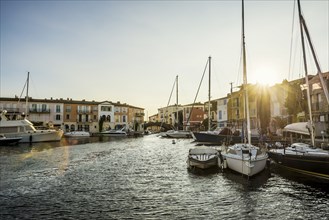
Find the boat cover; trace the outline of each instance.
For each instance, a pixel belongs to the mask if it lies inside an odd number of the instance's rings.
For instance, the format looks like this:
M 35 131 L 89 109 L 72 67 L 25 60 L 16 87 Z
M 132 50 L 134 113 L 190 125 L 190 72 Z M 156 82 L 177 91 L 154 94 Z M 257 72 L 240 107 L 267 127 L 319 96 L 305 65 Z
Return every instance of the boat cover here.
M 296 123 L 288 124 L 288 125 L 284 127 L 283 131 L 297 133 L 299 134 L 310 135 L 310 133 L 308 129 L 308 123 L 306 122 L 300 122 Z

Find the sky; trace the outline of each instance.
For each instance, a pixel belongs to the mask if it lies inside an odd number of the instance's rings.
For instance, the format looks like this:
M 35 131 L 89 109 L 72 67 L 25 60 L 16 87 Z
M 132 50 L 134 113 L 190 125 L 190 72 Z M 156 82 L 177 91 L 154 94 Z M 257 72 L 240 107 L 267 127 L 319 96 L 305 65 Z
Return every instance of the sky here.
M 176 104 L 176 91 L 169 97 L 177 74 L 178 76 L 178 103 L 183 105 L 193 103 L 201 80 L 208 57 L 211 56 L 211 99 L 224 98 L 230 91 L 230 82 L 234 88 L 242 84 L 241 55 L 241 1 L 235 0 L 200 1 L 80 1 L 76 0 L 66 1 L 5 1 L 1 0 L 0 55 L 0 97 L 12 97 L 21 95 L 28 72 L 30 72 L 29 96 L 33 98 L 71 98 L 75 100 L 104 101 L 120 102 L 145 109 L 146 117 L 157 113 L 158 108 L 166 107 L 170 98 L 170 104 Z M 248 82 L 272 85 L 285 79 L 292 80 L 303 76 L 301 47 L 297 15 L 297 4 L 292 0 L 245 0 L 245 33 Z M 301 0 L 301 7 L 323 72 L 329 71 L 329 0 Z M 202 82 L 196 101 L 204 102 L 208 101 L 208 73 Z M 316 74 L 316 67 L 310 61 L 309 74 Z

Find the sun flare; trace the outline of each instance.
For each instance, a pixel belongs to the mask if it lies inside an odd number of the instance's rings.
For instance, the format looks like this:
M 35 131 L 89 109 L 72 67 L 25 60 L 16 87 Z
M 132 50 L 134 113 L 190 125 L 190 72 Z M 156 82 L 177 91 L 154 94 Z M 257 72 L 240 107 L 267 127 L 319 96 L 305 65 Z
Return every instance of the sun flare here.
M 275 70 L 270 68 L 264 67 L 260 67 L 262 68 L 257 68 L 254 72 L 250 73 L 250 82 L 252 83 L 256 83 L 266 86 L 264 85 L 271 86 L 275 84 L 275 83 L 279 83 L 279 79 L 278 75 L 275 71 Z

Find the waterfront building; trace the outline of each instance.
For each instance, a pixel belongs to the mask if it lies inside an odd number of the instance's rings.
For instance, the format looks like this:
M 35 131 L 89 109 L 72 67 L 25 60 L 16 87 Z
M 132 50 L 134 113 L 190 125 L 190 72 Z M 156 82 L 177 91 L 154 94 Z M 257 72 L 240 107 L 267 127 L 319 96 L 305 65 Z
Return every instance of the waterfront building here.
M 181 124 L 182 126 L 183 121 L 182 117 L 183 113 L 183 106 L 181 105 L 171 105 L 166 107 L 160 108 L 158 110 L 158 114 L 159 118 L 158 121 L 161 122 L 172 125 L 173 127 L 177 126 L 177 124 Z M 181 116 L 181 120 L 180 118 Z
M 128 108 L 128 119 L 130 123 L 135 131 L 141 131 L 143 130 L 144 118 L 145 115 L 144 110 L 143 108 L 133 106 L 129 105 Z
M 218 99 L 215 99 L 210 101 L 210 114 L 211 126 L 211 130 L 215 129 L 218 126 L 217 121 L 218 123 L 217 116 L 217 111 Z M 205 110 L 204 116 L 204 120 L 208 118 L 208 107 L 209 103 L 208 101 L 204 103 L 204 112 Z
M 320 82 L 320 78 L 318 74 L 317 73 L 310 81 L 309 79 L 311 98 L 312 117 L 315 128 L 315 136 L 321 137 L 322 136 L 329 136 L 329 105 L 325 96 L 325 94 Z M 322 74 L 324 81 L 326 85 L 327 89 L 329 89 L 329 72 L 327 72 Z
M 227 111 L 228 119 L 227 121 L 230 126 L 231 127 L 237 129 L 242 130 L 245 122 L 244 108 L 245 104 L 244 92 L 242 86 L 241 86 L 239 90 L 234 92 L 232 91 L 229 95 L 228 93 Z M 256 136 L 259 132 L 259 121 L 257 113 L 258 113 L 258 109 L 259 105 L 257 105 L 258 95 L 257 95 L 259 91 L 257 90 L 259 89 L 257 85 L 247 84 L 248 90 L 249 111 L 250 115 L 250 124 L 251 134 Z
M 63 128 L 65 132 L 74 131 L 80 131 L 97 132 L 98 130 L 98 112 L 97 105 L 98 107 L 98 102 L 93 101 L 79 100 L 73 100 L 69 98 L 65 100 L 61 99 L 60 100 L 64 105 L 64 119 Z
M 217 99 L 217 127 L 222 128 L 227 127 L 228 125 L 228 118 L 227 107 L 228 99 L 227 97 L 224 97 Z
M 98 130 L 99 132 L 113 129 L 115 128 L 115 118 L 114 114 L 115 110 L 115 107 L 113 103 L 108 101 L 103 101 L 98 104 L 98 114 L 99 126 Z
M 144 109 L 139 107 L 131 106 L 127 104 L 114 103 L 107 101 L 99 102 L 93 101 L 65 99 L 34 99 L 29 96 L 28 107 L 27 109 L 25 100 L 17 98 L 10 98 L 0 97 L 0 110 L 6 110 L 8 118 L 15 119 L 27 114 L 27 118 L 36 126 L 51 127 L 61 128 L 65 132 L 77 130 L 82 131 L 88 131 L 92 133 L 98 132 L 105 129 L 114 129 L 114 128 L 126 125 L 131 128 L 141 129 L 144 122 Z
M 52 127 L 61 128 L 63 121 L 63 104 L 57 99 L 34 99 L 30 96 L 27 103 L 25 99 L 18 98 L 17 96 L 14 98 L 6 98 L 0 97 L 0 110 L 7 110 L 7 115 L 9 119 L 17 119 L 24 115 L 37 127 Z M 25 104 L 28 103 L 28 106 Z
M 185 130 L 199 130 L 204 119 L 205 113 L 205 111 L 204 104 L 200 102 L 197 103 L 189 104 L 183 106 L 183 126 Z

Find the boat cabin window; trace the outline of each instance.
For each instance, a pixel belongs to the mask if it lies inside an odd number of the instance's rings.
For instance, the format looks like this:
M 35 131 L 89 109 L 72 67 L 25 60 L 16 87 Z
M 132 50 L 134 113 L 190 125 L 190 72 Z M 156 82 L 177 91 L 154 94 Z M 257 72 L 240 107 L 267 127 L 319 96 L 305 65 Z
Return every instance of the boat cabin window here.
M 16 133 L 18 129 L 17 127 L 1 127 L 0 129 L 0 133 L 5 133 L 3 134 L 10 133 Z
M 25 130 L 28 131 L 34 131 L 34 129 L 30 126 L 25 126 Z M 20 128 L 21 133 L 22 132 L 24 131 L 24 127 L 22 125 Z

